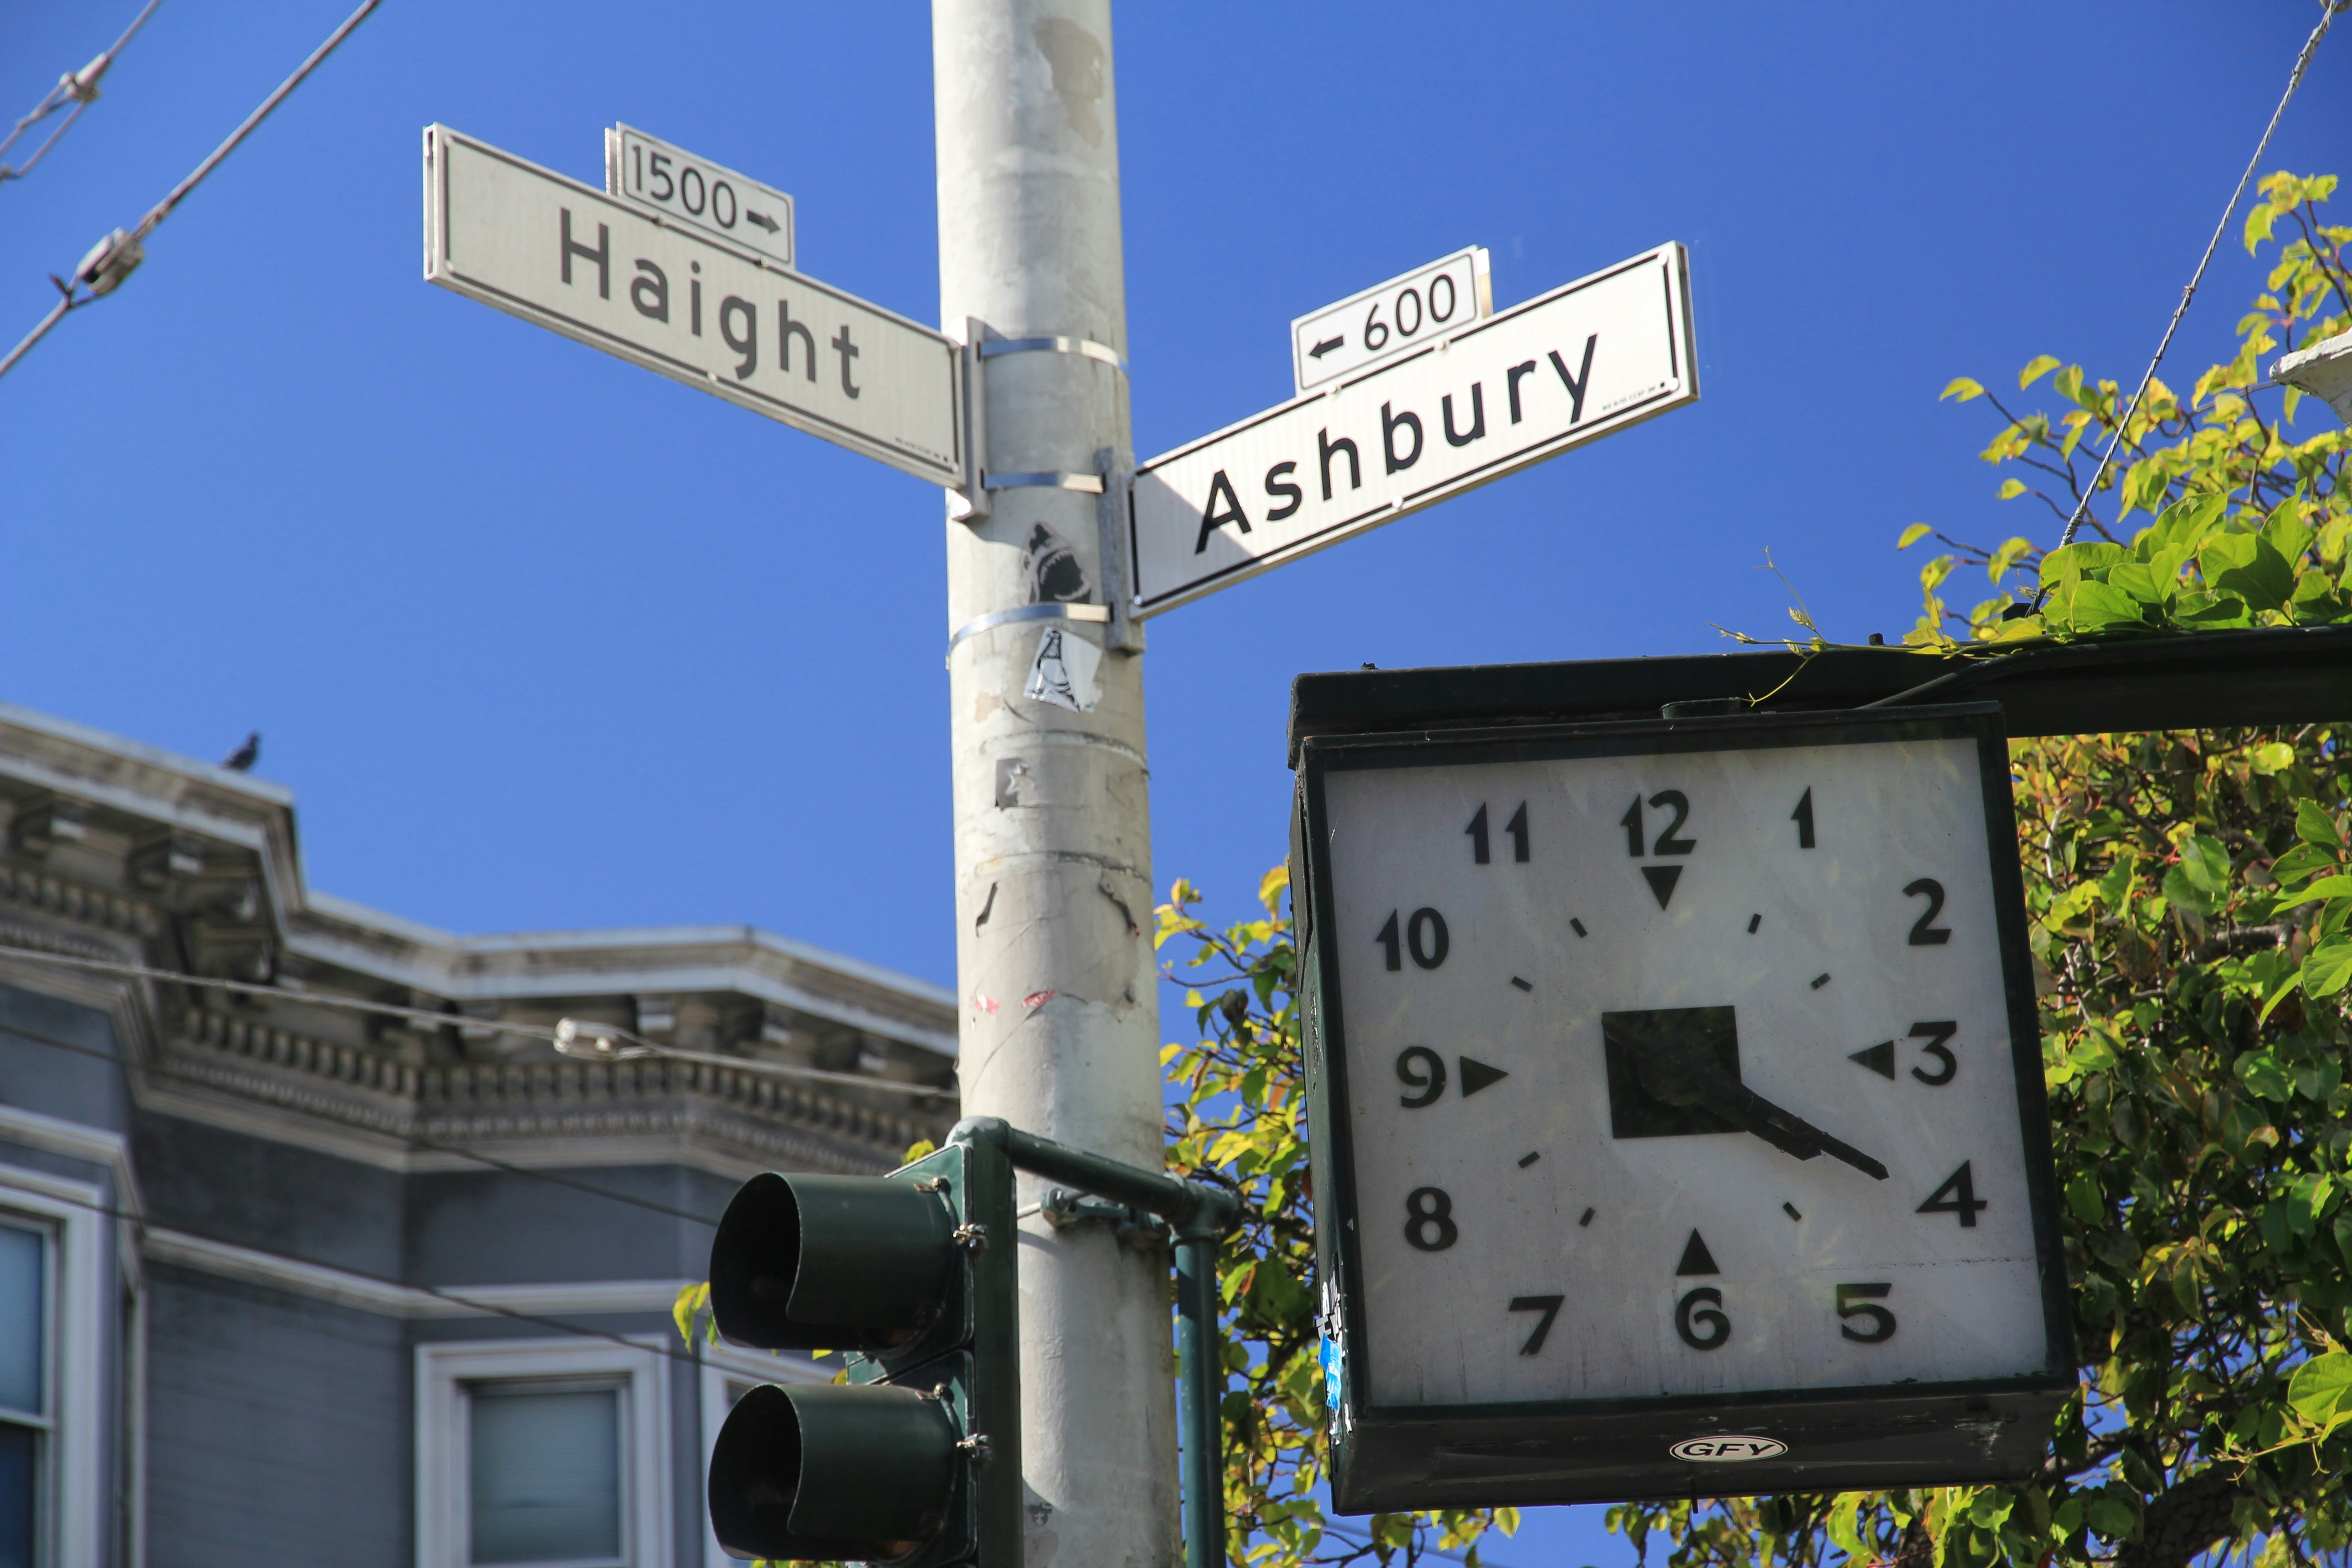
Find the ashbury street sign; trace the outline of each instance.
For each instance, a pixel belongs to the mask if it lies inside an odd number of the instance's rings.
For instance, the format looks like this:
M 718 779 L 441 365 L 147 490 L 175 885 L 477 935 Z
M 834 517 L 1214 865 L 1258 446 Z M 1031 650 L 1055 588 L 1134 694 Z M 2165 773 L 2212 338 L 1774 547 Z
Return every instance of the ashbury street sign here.
M 968 483 L 959 348 L 943 335 L 795 272 L 769 265 L 437 124 L 425 129 L 426 279 L 950 489 Z
M 1698 398 L 1685 249 L 1674 242 L 1433 340 L 1420 351 L 1371 367 L 1138 466 L 1129 512 L 1136 616 L 1156 614 Z

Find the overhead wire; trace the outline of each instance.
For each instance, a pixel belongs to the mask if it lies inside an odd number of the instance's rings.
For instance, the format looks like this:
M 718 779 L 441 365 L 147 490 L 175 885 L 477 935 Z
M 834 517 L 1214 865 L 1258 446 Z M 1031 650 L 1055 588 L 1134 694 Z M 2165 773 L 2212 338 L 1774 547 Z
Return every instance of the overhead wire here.
M 117 41 L 79 70 L 65 74 L 32 111 L 18 121 L 5 139 L 0 139 L 0 157 L 5 155 L 30 127 L 69 102 L 75 104 L 71 112 L 24 162 L 13 168 L 0 163 L 0 184 L 26 176 L 46 155 L 90 103 L 100 96 L 98 85 L 116 58 L 160 4 L 160 0 L 149 0 Z
M 383 1 L 362 0 L 359 6 L 208 156 L 130 230 L 116 229 L 101 239 L 78 263 L 70 279 L 50 276 L 62 299 L 0 362 L 0 375 L 5 375 L 70 310 L 95 301 L 116 289 L 143 259 L 143 241 L 165 217 L 266 119 Z M 78 299 L 77 287 L 90 290 Z
M 948 1098 L 955 1089 L 662 1045 L 612 1025 L 564 1018 L 553 1026 L 521 1025 L 436 1010 L 194 974 L 120 961 L 87 958 L 18 945 L 0 944 L 0 958 L 14 958 L 95 972 L 157 980 L 322 1006 L 520 1036 L 548 1043 L 568 1057 L 611 1060 L 654 1057 L 719 1066 L 748 1072 L 891 1091 L 920 1098 Z
M 2215 228 L 2126 411 L 2110 437 L 2091 479 L 2063 530 L 2057 549 L 2071 545 L 2146 395 L 2228 226 L 2231 217 L 2322 41 L 2337 13 L 2352 5 L 2352 0 L 2323 0 L 2319 22 L 2297 55 L 2284 92 Z M 2045 581 L 2031 603 L 2037 609 L 2051 591 Z
M 472 1299 L 434 1287 L 399 1280 L 336 1264 L 251 1247 L 247 1244 L 160 1225 L 152 1217 L 110 1205 L 45 1192 L 45 1197 L 150 1230 L 165 1230 L 215 1246 L 232 1247 L 281 1262 L 332 1272 L 389 1289 L 418 1292 L 482 1314 L 500 1317 L 575 1336 L 601 1340 L 698 1366 L 702 1364 L 699 1355 L 670 1350 L 665 1345 L 648 1345 L 642 1341 Z
M 713 1227 L 719 1221 L 681 1208 L 508 1162 L 467 1149 L 410 1133 L 392 1135 L 413 1149 L 465 1158 L 502 1172 L 635 1206 L 667 1216 Z M 217 1087 L 203 1076 L 131 1060 L 121 1054 L 57 1038 L 13 1023 L 0 1023 L 0 1037 L 17 1037 L 117 1066 L 127 1073 L 135 1068 L 143 1074 L 200 1087 Z

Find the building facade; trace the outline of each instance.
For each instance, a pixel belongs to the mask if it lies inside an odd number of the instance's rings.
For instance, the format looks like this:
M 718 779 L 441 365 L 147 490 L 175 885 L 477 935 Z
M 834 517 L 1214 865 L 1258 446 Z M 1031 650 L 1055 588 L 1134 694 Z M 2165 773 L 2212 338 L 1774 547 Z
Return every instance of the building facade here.
M 703 1458 L 728 1403 L 753 1382 L 830 1376 L 810 1363 L 682 1342 L 671 1318 L 678 1290 L 705 1276 L 711 1226 L 743 1177 L 765 1169 L 879 1173 L 955 1121 L 955 1002 L 943 990 L 742 926 L 459 938 L 312 892 L 302 879 L 291 795 L 268 783 L 13 709 L 0 708 L 0 1568 L 208 1568 L 315 1561 L 358 1568 L 686 1568 L 719 1560 L 702 1517 Z M 564 1017 L 730 1060 L 582 1060 L 557 1054 L 545 1037 Z

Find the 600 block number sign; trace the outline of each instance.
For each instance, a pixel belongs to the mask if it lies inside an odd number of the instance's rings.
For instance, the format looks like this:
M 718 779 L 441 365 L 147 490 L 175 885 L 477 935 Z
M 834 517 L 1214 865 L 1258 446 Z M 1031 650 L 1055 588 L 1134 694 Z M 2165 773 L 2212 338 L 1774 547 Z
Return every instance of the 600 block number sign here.
M 1986 708 L 1861 719 L 1853 715 L 1646 723 L 1448 741 L 1309 741 L 1302 790 L 1318 1173 L 1345 1507 L 1895 1484 L 2022 1473 L 2040 1457 L 2052 1390 L 2072 1378 L 2050 1205 L 2046 1128 L 1998 711 Z

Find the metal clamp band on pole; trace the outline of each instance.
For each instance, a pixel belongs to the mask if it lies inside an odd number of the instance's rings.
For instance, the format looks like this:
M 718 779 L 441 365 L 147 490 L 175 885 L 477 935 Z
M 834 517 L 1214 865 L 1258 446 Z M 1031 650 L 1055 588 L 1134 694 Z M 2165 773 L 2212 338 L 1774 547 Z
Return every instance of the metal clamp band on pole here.
M 1108 605 L 1080 603 L 1045 603 L 1014 607 L 981 616 L 966 623 L 951 635 L 947 649 L 950 660 L 955 647 L 966 638 L 1002 625 L 1035 620 L 1056 619 L 1085 623 L 1106 624 L 1111 620 L 1111 611 Z
M 989 490 L 1020 488 L 1051 488 L 1098 495 L 1104 492 L 1104 481 L 1099 474 L 1060 471 L 1028 471 L 1030 472 L 986 473 L 982 480 L 983 489 Z
M 1051 353 L 1079 355 L 1107 363 L 1126 375 L 1128 368 L 1123 359 L 1107 345 L 1087 339 L 1061 336 L 1039 336 L 1017 339 L 1001 339 L 984 342 L 980 345 L 979 353 L 983 359 L 1021 353 Z

